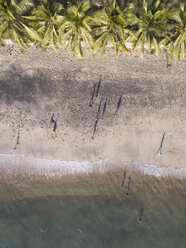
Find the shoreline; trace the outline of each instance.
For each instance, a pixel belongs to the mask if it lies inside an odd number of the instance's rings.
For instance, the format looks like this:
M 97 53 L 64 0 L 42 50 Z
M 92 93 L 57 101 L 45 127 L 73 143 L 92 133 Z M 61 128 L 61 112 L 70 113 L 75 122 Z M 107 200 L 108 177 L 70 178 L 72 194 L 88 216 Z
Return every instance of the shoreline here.
M 21 154 L 15 155 L 0 154 L 0 170 L 6 174 L 16 176 L 40 176 L 44 176 L 49 179 L 50 178 L 59 178 L 68 175 L 88 175 L 94 173 L 104 174 L 110 170 L 121 169 L 127 170 L 149 176 L 158 178 L 169 177 L 174 177 L 180 179 L 186 179 L 186 168 L 181 168 L 177 169 L 173 167 L 169 166 L 165 167 L 158 167 L 154 165 L 133 163 L 129 164 L 122 164 L 107 160 L 95 161 L 96 162 L 85 161 L 81 162 L 75 161 L 70 161 L 54 160 L 35 158 Z
M 165 56 L 145 55 L 142 59 L 137 51 L 132 55 L 119 54 L 118 60 L 112 55 L 113 51 L 109 49 L 105 55 L 86 55 L 84 60 L 72 58 L 70 52 L 61 49 L 56 53 L 49 48 L 46 53 L 33 49 L 28 50 L 25 54 L 20 54 L 19 50 L 14 49 L 11 56 L 1 48 L 0 69 L 0 135 L 1 139 L 0 148 L 0 154 L 24 154 L 28 156 L 51 160 L 57 158 L 64 161 L 98 161 L 107 159 L 118 163 L 129 164 L 135 163 L 144 164 L 153 164 L 158 167 L 169 166 L 176 168 L 186 168 L 186 102 L 185 61 L 175 62 L 167 69 Z M 104 118 L 99 120 L 94 141 L 91 139 L 98 107 L 102 97 L 108 97 L 108 103 Z M 101 73 L 102 79 L 99 95 L 91 108 L 89 106 L 93 85 L 98 83 Z M 159 146 L 164 132 L 166 133 L 163 145 L 163 156 L 159 157 L 156 153 Z M 122 102 L 117 117 L 113 117 L 121 93 L 123 93 Z M 57 131 L 53 132 L 53 125 L 49 122 L 53 112 L 57 123 Z M 20 133 L 20 144 L 15 148 L 18 133 Z

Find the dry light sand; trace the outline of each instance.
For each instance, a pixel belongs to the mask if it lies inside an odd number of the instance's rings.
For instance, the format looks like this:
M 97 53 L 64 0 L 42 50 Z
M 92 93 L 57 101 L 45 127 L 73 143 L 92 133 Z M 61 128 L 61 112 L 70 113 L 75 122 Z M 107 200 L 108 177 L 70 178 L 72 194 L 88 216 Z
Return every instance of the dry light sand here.
M 111 48 L 104 56 L 95 55 L 91 56 L 87 54 L 84 60 L 73 58 L 69 52 L 62 49 L 57 53 L 51 50 L 43 53 L 39 50 L 30 50 L 21 55 L 15 48 L 11 56 L 6 50 L 0 49 L 0 154 L 23 154 L 39 158 L 81 161 L 95 161 L 106 159 L 119 162 L 132 162 L 152 164 L 159 166 L 173 166 L 177 168 L 186 167 L 186 61 L 180 61 L 167 68 L 164 54 L 158 57 L 154 55 L 146 55 L 142 57 L 137 53 L 131 56 L 121 54 L 117 60 Z M 109 97 L 108 103 L 104 119 L 99 121 L 95 138 L 91 139 L 97 110 L 101 97 Z M 100 93 L 92 107 L 89 106 L 93 85 L 99 81 L 100 74 L 103 74 Z M 163 145 L 163 156 L 157 156 L 156 153 L 164 131 L 166 133 Z M 123 99 L 117 117 L 114 117 L 114 113 L 120 93 L 123 93 Z M 50 121 L 51 113 L 55 113 L 54 117 L 57 121 L 57 131 L 53 133 Z M 18 132 L 20 132 L 20 143 L 14 150 Z

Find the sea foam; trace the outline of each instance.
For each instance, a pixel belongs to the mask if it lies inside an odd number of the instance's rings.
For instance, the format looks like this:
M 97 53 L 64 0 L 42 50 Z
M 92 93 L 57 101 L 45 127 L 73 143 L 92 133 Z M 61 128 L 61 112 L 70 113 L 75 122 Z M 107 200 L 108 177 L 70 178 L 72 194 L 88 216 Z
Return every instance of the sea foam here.
M 164 177 L 173 176 L 182 179 L 186 178 L 186 168 L 181 168 L 177 169 L 173 167 L 157 167 L 154 165 L 133 163 L 127 164 L 120 164 L 112 161 L 106 160 L 102 160 L 95 162 L 85 161 L 81 162 L 75 161 L 70 161 L 54 160 L 34 158 L 29 156 L 21 155 L 12 155 L 0 154 L 0 173 L 4 172 L 8 174 L 16 176 L 17 175 L 25 175 L 29 176 L 34 175 L 43 175 L 48 178 L 55 177 L 60 177 L 64 175 L 77 174 L 87 174 L 95 172 L 98 173 L 104 173 L 111 169 L 119 167 L 129 168 L 135 171 L 143 173 L 143 174 L 155 177 Z

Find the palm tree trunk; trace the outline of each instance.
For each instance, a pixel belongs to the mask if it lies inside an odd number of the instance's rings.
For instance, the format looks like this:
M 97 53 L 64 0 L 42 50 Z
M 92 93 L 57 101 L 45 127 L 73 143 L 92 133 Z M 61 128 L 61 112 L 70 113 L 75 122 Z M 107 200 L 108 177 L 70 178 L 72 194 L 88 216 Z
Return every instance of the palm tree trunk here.
M 169 64 L 169 55 L 166 48 L 163 48 L 163 50 L 165 54 L 166 58 L 166 62 L 167 68 L 172 65 L 171 64 L 170 62 Z
M 143 57 L 144 54 L 144 42 L 142 42 L 141 45 L 141 53 Z

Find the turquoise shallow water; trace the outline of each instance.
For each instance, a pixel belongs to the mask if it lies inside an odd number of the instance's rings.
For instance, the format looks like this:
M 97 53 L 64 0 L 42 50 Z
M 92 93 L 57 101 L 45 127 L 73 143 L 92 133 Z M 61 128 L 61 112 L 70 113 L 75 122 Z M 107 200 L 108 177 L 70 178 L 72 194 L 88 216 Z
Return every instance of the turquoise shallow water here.
M 125 168 L 126 176 L 124 184 L 124 193 L 120 192 L 124 169 L 116 168 L 108 171 L 102 174 L 98 173 L 91 173 L 88 175 L 67 175 L 63 177 L 48 179 L 43 176 L 33 176 L 29 177 L 21 175 L 3 175 L 2 170 L 0 176 L 1 180 L 0 187 L 0 247 L 7 248 L 12 248 L 17 247 L 24 248 L 49 248 L 53 247 L 76 248 L 80 247 L 92 248 L 96 247 L 113 248 L 143 248 L 148 247 L 155 248 L 159 247 L 164 248 L 186 248 L 186 180 L 172 177 L 160 178 L 144 175 Z M 138 222 L 140 211 L 143 206 L 142 223 Z M 131 182 L 129 190 L 129 195 L 126 195 L 130 174 L 131 176 Z

